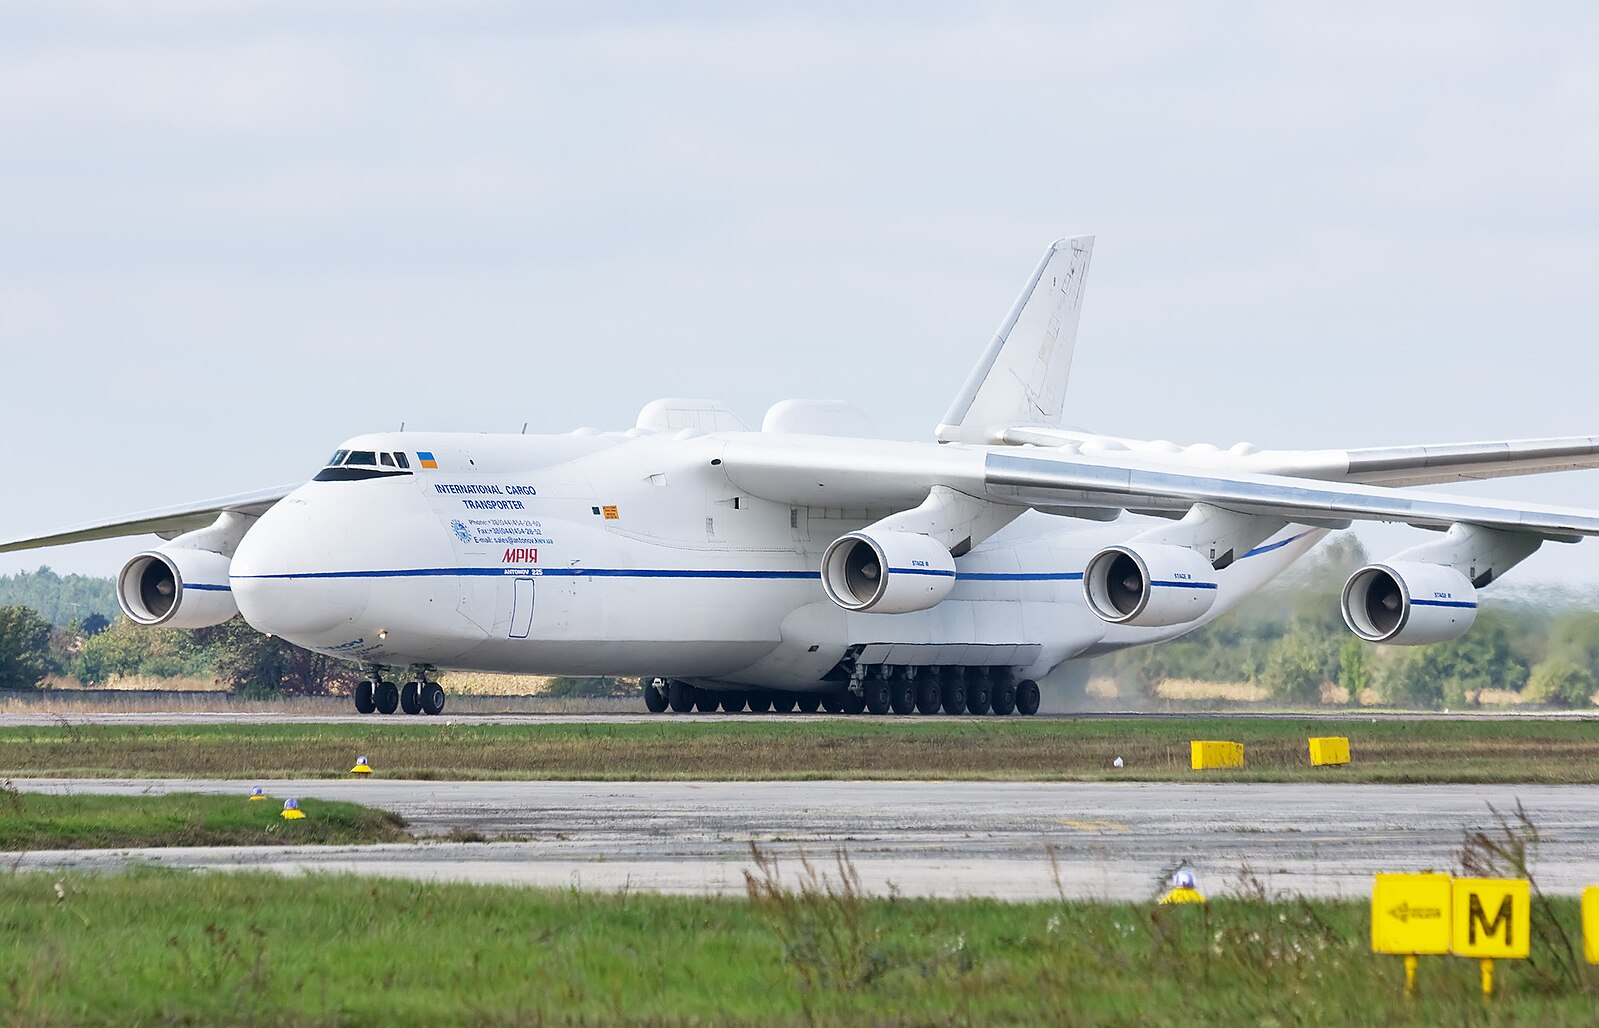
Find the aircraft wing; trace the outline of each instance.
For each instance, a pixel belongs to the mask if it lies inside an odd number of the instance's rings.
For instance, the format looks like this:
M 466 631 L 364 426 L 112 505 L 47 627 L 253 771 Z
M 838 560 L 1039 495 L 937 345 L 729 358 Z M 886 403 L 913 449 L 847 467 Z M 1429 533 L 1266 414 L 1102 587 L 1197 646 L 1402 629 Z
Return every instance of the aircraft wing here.
M 1560 539 L 1599 535 L 1599 511 L 1533 507 L 1350 482 L 1328 482 L 1288 476 L 1222 471 L 1193 472 L 1120 461 L 1075 459 L 1007 452 L 990 452 L 984 463 L 984 491 L 992 498 L 1037 506 L 1114 504 L 1132 510 L 1184 510 L 1196 503 L 1206 503 L 1247 514 L 1270 516 L 1300 523 L 1387 521 L 1434 528 L 1463 523 Z
M 299 486 L 295 484 L 143 512 L 95 522 L 48 534 L 0 541 L 0 553 L 40 548 L 65 544 L 153 533 L 168 537 L 210 525 L 224 510 L 257 517 Z

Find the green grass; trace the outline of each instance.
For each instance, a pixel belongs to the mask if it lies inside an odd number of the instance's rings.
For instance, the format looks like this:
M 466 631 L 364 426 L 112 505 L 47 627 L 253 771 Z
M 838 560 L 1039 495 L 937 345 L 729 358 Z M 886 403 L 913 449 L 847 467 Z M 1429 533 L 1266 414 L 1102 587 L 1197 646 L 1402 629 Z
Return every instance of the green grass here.
M 765 894 L 753 900 L 670 897 L 359 879 L 140 871 L 104 877 L 23 874 L 0 878 L 0 1013 L 11 1023 L 411 1025 L 448 1023 L 1039 1024 L 1592 1024 L 1599 983 L 1591 968 L 1559 972 L 1543 948 L 1531 963 L 1498 963 L 1502 996 L 1487 1004 L 1476 994 L 1476 965 L 1452 958 L 1423 958 L 1418 998 L 1400 996 L 1401 961 L 1369 953 L 1366 904 L 1218 900 L 1207 907 L 1165 908 L 1134 904 L 863 899 L 849 891 Z M 1576 924 L 1576 904 L 1560 900 L 1552 914 L 1570 932 Z
M 233 797 L 182 793 L 156 796 L 49 795 L 0 791 L 0 851 L 55 849 L 241 845 L 342 844 L 381 842 L 409 839 L 402 819 L 390 813 L 350 803 L 307 799 L 301 804 L 305 819 L 281 819 L 282 800 L 250 801 L 243 794 Z
M 817 718 L 795 723 L 757 722 L 730 717 L 724 722 L 659 721 L 641 724 L 455 725 L 374 719 L 371 724 L 307 724 L 139 727 L 94 725 L 0 729 L 0 777 L 342 777 L 359 754 L 369 755 L 380 777 L 444 779 L 820 779 L 1160 780 L 1520 783 L 1599 783 L 1599 722 L 1504 720 L 1348 721 L 1140 717 L 1069 720 L 958 720 L 931 722 Z M 1240 771 L 1194 773 L 1188 768 L 1190 739 L 1228 739 L 1245 743 L 1247 767 Z M 1354 763 L 1342 768 L 1309 768 L 1306 739 L 1313 734 L 1350 737 Z M 1109 765 L 1118 754 L 1127 765 L 1118 772 Z

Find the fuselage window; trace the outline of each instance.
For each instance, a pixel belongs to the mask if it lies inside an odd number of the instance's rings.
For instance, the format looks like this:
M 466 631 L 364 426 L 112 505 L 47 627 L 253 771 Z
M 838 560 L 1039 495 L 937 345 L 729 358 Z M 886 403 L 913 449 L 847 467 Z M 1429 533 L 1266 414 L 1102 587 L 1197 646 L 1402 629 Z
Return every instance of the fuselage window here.
M 352 451 L 346 463 L 350 465 L 376 466 L 377 462 L 375 451 Z
M 343 463 L 347 457 L 349 452 L 348 450 L 338 449 L 332 456 L 327 463 L 328 467 L 337 466 Z
M 399 467 L 403 469 L 409 469 L 410 465 L 408 457 L 405 452 L 396 452 L 394 455 Z
M 395 462 L 391 454 L 386 452 L 379 454 L 381 464 L 385 466 L 393 467 Z

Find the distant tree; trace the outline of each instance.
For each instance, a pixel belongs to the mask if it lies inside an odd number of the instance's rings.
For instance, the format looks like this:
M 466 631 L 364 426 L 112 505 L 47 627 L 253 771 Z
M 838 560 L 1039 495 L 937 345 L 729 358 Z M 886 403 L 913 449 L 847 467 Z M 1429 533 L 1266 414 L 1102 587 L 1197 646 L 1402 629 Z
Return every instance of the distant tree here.
M 1507 619 L 1491 611 L 1482 611 L 1473 627 L 1459 639 L 1439 644 L 1401 649 L 1384 663 L 1374 683 L 1379 693 L 1390 703 L 1427 708 L 1464 706 L 1470 697 L 1487 688 L 1519 690 L 1527 680 L 1528 668 L 1517 652 Z
M 1570 708 L 1591 706 L 1596 684 L 1593 674 L 1586 668 L 1559 657 L 1553 657 L 1535 666 L 1521 695 L 1534 702 Z
M 82 621 L 95 614 L 108 618 L 113 617 L 119 612 L 113 579 L 78 575 L 61 576 L 46 565 L 35 571 L 0 577 L 0 604 L 21 604 L 31 607 L 57 627 L 64 627 L 76 620 Z
M 1276 698 L 1296 704 L 1315 704 L 1320 702 L 1321 686 L 1324 680 L 1324 662 L 1315 643 L 1297 630 L 1285 636 L 1270 650 L 1260 681 Z
M 227 682 L 236 690 L 278 693 L 318 694 L 347 691 L 361 675 L 356 665 L 296 647 L 276 637 L 269 637 L 257 632 L 240 618 L 236 617 L 221 625 L 199 630 L 194 635 L 207 652 L 218 677 Z
M 26 606 L 13 605 L 0 608 L 0 688 L 22 689 L 35 687 L 55 669 L 50 648 L 51 623 L 36 611 Z
M 79 627 L 82 635 L 89 637 L 96 636 L 110 627 L 112 622 L 110 618 L 98 612 L 93 612 L 83 619 Z
M 1360 695 L 1370 686 L 1371 676 L 1366 644 L 1350 634 L 1339 648 L 1339 670 L 1338 681 L 1348 692 L 1350 702 L 1358 702 Z

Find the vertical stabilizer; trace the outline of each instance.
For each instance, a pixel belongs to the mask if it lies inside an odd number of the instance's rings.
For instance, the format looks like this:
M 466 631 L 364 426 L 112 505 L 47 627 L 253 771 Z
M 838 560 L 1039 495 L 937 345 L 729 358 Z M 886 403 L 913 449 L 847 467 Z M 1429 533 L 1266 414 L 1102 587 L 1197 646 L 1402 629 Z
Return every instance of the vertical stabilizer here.
M 1060 425 L 1085 283 L 1094 237 L 1082 235 L 1053 242 L 938 428 L 935 436 L 940 442 L 986 442 L 996 428 L 1024 424 Z

